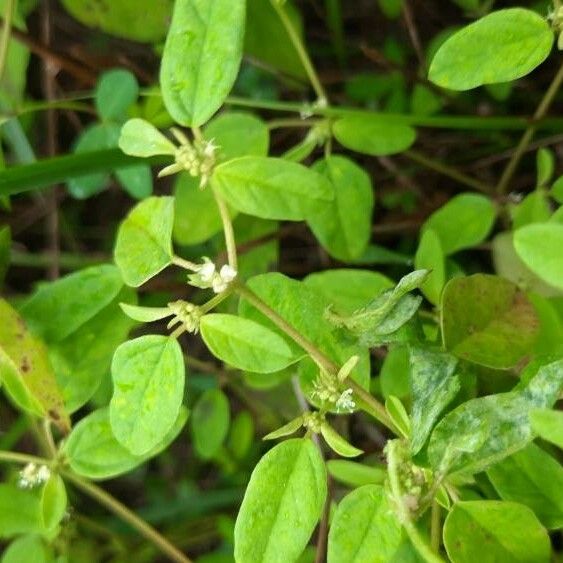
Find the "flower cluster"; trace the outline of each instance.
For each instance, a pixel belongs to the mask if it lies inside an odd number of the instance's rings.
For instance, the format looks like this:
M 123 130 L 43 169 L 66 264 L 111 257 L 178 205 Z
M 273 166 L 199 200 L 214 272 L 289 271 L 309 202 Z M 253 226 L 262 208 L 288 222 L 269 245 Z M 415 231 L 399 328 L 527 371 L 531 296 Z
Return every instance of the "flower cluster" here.
M 175 316 L 168 324 L 167 328 L 170 329 L 179 324 L 182 324 L 188 332 L 198 334 L 200 321 L 202 314 L 200 307 L 191 303 L 181 300 L 176 301 L 168 304 L 169 309 L 173 312 Z
M 29 463 L 19 472 L 18 487 L 26 489 L 30 489 L 43 484 L 48 481 L 51 475 L 50 469 L 44 465 L 38 465 L 34 463 Z
M 204 263 L 198 269 L 195 274 L 191 274 L 188 278 L 191 285 L 204 289 L 212 288 L 215 293 L 221 293 L 227 289 L 229 285 L 237 276 L 237 272 L 230 265 L 223 265 L 218 272 L 214 263 L 207 258 L 204 258 Z
M 184 133 L 173 127 L 172 132 L 180 144 L 175 153 L 175 163 L 166 167 L 159 172 L 159 177 L 175 174 L 181 171 L 186 171 L 193 177 L 200 177 L 200 188 L 202 189 L 206 186 L 213 171 L 216 161 L 216 152 L 218 147 L 213 144 L 213 141 L 207 141 L 203 139 L 196 139 L 191 143 Z

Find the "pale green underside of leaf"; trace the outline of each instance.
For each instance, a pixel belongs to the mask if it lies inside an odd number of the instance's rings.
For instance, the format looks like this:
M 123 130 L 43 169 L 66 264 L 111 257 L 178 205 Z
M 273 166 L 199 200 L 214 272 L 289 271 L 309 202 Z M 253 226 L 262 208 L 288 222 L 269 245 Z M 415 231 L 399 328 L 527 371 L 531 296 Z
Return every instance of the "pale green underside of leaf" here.
M 547 21 L 535 12 L 520 8 L 511 8 L 493 12 L 457 32 L 442 45 L 432 60 L 429 72 L 429 79 L 440 86 L 454 90 L 467 90 L 486 84 L 507 82 L 525 76 L 545 60 L 551 50 L 554 39 L 554 35 Z

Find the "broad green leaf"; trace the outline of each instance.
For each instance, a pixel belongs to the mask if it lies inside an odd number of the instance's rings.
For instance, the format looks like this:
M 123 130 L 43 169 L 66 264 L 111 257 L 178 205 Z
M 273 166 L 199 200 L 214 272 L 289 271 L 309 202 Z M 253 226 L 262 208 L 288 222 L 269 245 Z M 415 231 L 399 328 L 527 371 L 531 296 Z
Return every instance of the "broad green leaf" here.
M 538 187 L 546 186 L 552 178 L 555 167 L 555 157 L 553 152 L 547 148 L 540 148 L 536 154 L 537 182 L 536 181 Z
M 305 548 L 322 513 L 327 492 L 326 473 L 325 464 L 316 445 L 310 439 L 290 439 L 276 446 L 262 458 L 252 473 L 235 525 L 235 562 L 240 563 L 284 563 L 297 560 Z
M 334 188 L 327 179 L 320 174 L 299 164 L 278 158 L 258 157 L 242 157 L 219 165 L 215 170 L 211 179 L 212 185 L 234 208 L 244 213 L 267 219 L 291 220 L 298 221 L 306 219 L 314 212 L 318 206 L 331 201 L 334 197 Z
M 544 61 L 551 51 L 554 36 L 547 21 L 535 12 L 521 8 L 512 8 L 493 12 L 460 30 L 443 43 L 433 59 L 429 71 L 429 79 L 437 85 L 454 90 L 468 90 L 481 85 L 512 81 L 528 74 Z
M 129 332 L 136 325 L 121 312 L 119 305 L 121 300 L 135 301 L 136 297 L 131 288 L 124 288 L 120 294 L 107 306 L 65 339 L 49 346 L 49 356 L 55 372 L 57 381 L 61 389 L 67 411 L 72 414 L 90 400 L 98 388 L 110 379 L 110 369 L 112 357 L 116 348 L 127 339 Z
M 559 204 L 563 204 L 563 175 L 557 178 L 554 182 L 551 188 L 550 194 Z
M 63 448 L 63 452 L 68 459 L 71 468 L 78 474 L 91 479 L 107 479 L 128 472 L 151 457 L 155 456 L 168 447 L 181 431 L 188 417 L 188 412 L 185 407 L 181 407 L 178 417 L 170 430 L 159 444 L 144 456 L 136 456 L 131 453 L 116 440 L 111 428 L 108 408 L 99 409 L 85 417 L 74 427 Z
M 351 160 L 341 156 L 333 156 L 315 162 L 313 169 L 328 179 L 333 186 L 335 196 L 332 202 L 323 205 L 319 203 L 315 210 L 307 216 L 307 221 L 313 232 L 323 247 L 335 258 L 346 261 L 359 257 L 364 252 L 371 237 L 371 227 L 374 202 L 373 188 L 368 174 Z
M 62 3 L 69 13 L 86 26 L 94 28 L 98 28 L 107 33 L 135 41 L 148 42 L 158 42 L 164 38 L 169 25 L 170 16 L 172 12 L 173 0 L 159 0 L 158 6 L 154 4 L 154 0 L 120 0 L 115 2 L 93 3 L 89 0 L 62 0 Z
M 527 225 L 534 223 L 542 223 L 548 221 L 552 215 L 551 204 L 548 198 L 548 195 L 545 189 L 538 189 L 527 195 L 521 202 L 516 205 L 510 206 L 509 210 L 512 221 L 512 226 L 513 230 L 517 230 Z
M 529 419 L 530 412 L 536 409 L 550 408 L 558 397 L 563 385 L 563 359 L 541 367 L 525 387 L 510 392 L 482 397 L 465 402 L 446 415 L 438 424 L 432 433 L 428 450 L 428 457 L 433 468 L 443 471 L 473 473 L 481 471 L 525 447 L 534 437 Z
M 518 255 L 530 270 L 545 282 L 559 289 L 563 289 L 563 262 L 561 258 L 561 250 L 563 246 L 563 223 L 543 223 L 531 224 L 516 231 L 514 235 L 514 246 Z
M 138 456 L 146 454 L 162 441 L 173 426 L 178 416 L 183 397 L 185 370 L 181 347 L 175 339 L 158 335 L 146 335 L 122 344 L 116 351 L 112 363 L 111 369 L 114 386 L 114 392 L 110 404 L 110 419 L 112 430 L 117 440 L 133 454 Z
M 300 58 L 283 24 L 275 10 L 270 0 L 247 0 L 247 13 L 244 49 L 247 54 L 283 72 L 299 78 L 306 78 L 306 74 Z M 284 8 L 299 36 L 303 39 L 303 26 L 299 11 L 295 7 L 291 1 L 284 3 Z
M 446 268 L 445 257 L 440 239 L 437 233 L 432 228 L 428 228 L 423 231 L 415 256 L 414 265 L 416 269 L 425 269 L 430 271 L 428 278 L 422 285 L 420 289 L 425 296 L 431 303 L 435 305 L 439 304 L 440 298 L 446 279 Z
M 13 484 L 0 483 L 0 538 L 10 538 L 18 535 L 30 533 L 40 533 L 44 531 L 39 497 L 33 491 L 21 489 Z
M 122 127 L 118 143 L 121 150 L 126 154 L 141 157 L 149 157 L 155 155 L 174 155 L 176 151 L 176 146 L 155 127 L 149 122 L 139 118 L 129 119 Z
M 53 561 L 41 537 L 37 535 L 25 535 L 19 537 L 11 543 L 9 545 L 2 554 L 1 563 L 50 563 Z
M 503 460 L 489 468 L 487 475 L 498 493 L 503 500 L 517 502 L 525 505 L 532 509 L 541 522 L 549 529 L 557 529 L 563 527 L 563 469 L 558 461 L 536 445 L 530 444 L 524 449 Z
M 454 398 L 459 391 L 460 385 L 459 379 L 454 373 L 458 363 L 456 358 L 446 353 L 415 347 L 411 347 L 409 351 L 411 395 L 413 399 L 412 412 L 412 427 L 411 450 L 413 455 L 418 453 L 423 447 L 440 415 L 445 408 Z
M 52 474 L 48 481 L 44 485 L 41 496 L 40 503 L 41 508 L 43 525 L 46 530 L 53 530 L 60 523 L 66 512 L 67 506 L 67 495 L 64 483 L 61 477 L 57 474 Z
M 101 265 L 84 269 L 66 276 L 58 280 L 41 285 L 35 293 L 22 305 L 20 312 L 33 332 L 50 343 L 60 342 L 76 331 L 99 313 L 113 301 L 124 287 L 119 270 L 114 265 Z
M 168 266 L 172 260 L 172 234 L 174 210 L 174 198 L 162 196 L 148 198 L 135 206 L 130 212 L 119 228 L 114 253 L 115 262 L 121 271 L 123 279 L 127 285 L 138 287 Z
M 99 116 L 104 120 L 109 120 L 120 121 L 126 118 L 128 108 L 136 101 L 139 93 L 139 86 L 135 77 L 130 71 L 123 69 L 113 69 L 104 72 L 99 79 L 96 86 L 95 95 L 95 105 Z
M 128 194 L 132 197 L 139 200 L 143 199 L 151 195 L 153 187 L 152 182 L 152 174 L 151 169 L 148 165 L 140 164 L 116 170 L 116 177 L 119 183 Z
M 485 240 L 491 231 L 495 221 L 496 211 L 494 206 L 490 199 L 482 195 L 470 193 L 464 193 L 456 196 L 451 199 L 442 207 L 433 213 L 425 223 L 423 229 L 429 228 L 433 230 L 439 238 L 444 254 L 449 255 L 466 248 L 470 248 L 479 244 Z
M 563 412 L 545 409 L 538 409 L 530 413 L 530 421 L 534 432 L 544 439 L 555 444 L 563 450 Z
M 410 382 L 409 355 L 407 346 L 390 347 L 382 365 L 379 376 L 381 391 L 384 397 L 395 396 L 400 399 L 406 398 L 410 393 Z
M 348 116 L 337 120 L 333 126 L 333 133 L 336 139 L 345 147 L 357 152 L 377 156 L 381 156 L 399 153 L 408 149 L 414 142 L 416 138 L 416 131 L 410 126 L 391 119 L 387 117 Z
M 546 531 L 529 508 L 516 503 L 490 500 L 491 501 L 475 501 L 457 502 L 445 521 L 443 535 L 445 547 L 452 563 L 498 562 L 505 561 L 527 563 L 548 563 L 551 559 L 550 555 L 551 551 L 549 539 Z
M 146 307 L 128 304 L 126 303 L 119 303 L 120 307 L 125 314 L 132 319 L 143 323 L 156 321 L 175 315 L 169 307 Z
M 360 355 L 360 361 L 351 377 L 365 388 L 369 380 L 369 357 L 365 350 L 351 342 L 339 338 L 334 332 L 334 328 L 323 316 L 329 303 L 320 295 L 302 283 L 277 273 L 258 275 L 248 281 L 248 286 L 286 321 L 311 341 L 340 366 L 356 355 Z M 240 316 L 256 321 L 283 336 L 296 355 L 304 357 L 304 351 L 279 330 L 272 322 L 243 299 L 239 305 Z M 312 393 L 312 381 L 301 380 L 306 389 Z M 314 379 L 319 374 L 313 363 L 311 375 Z
M 445 287 L 442 296 L 441 318 L 443 342 L 446 349 L 458 357 L 468 361 L 499 369 L 507 369 L 512 367 L 532 352 L 539 330 L 539 323 L 533 306 L 519 288 L 507 280 L 487 274 L 476 274 L 471 276 L 454 278 Z
M 226 112 L 219 115 L 208 123 L 204 130 L 205 136 L 217 147 L 217 158 L 221 162 L 244 156 L 267 156 L 269 147 L 269 130 L 266 124 L 259 118 L 253 114 L 242 112 Z
M 334 452 L 343 457 L 356 457 L 362 454 L 364 452 L 352 445 L 335 431 L 327 422 L 321 425 L 320 431 L 327 444 Z
M 239 68 L 242 56 L 246 2 L 242 0 L 176 0 L 162 59 L 160 74 L 160 80 L 164 102 L 167 109 L 175 121 L 183 125 L 194 127 L 204 124 L 220 107 L 234 84 Z
M 4 386 L 5 391 L 16 404 L 25 411 L 41 416 L 48 417 L 65 432 L 70 426 L 70 422 L 64 408 L 63 399 L 50 363 L 45 344 L 29 332 L 24 321 L 6 301 L 0 300 L 0 362 L 0 378 Z
M 237 460 L 241 460 L 245 458 L 249 452 L 252 446 L 254 437 L 254 424 L 253 419 L 248 411 L 240 411 L 233 420 L 230 428 L 230 432 L 228 437 L 227 444 L 228 449 Z
M 387 563 L 392 560 L 394 555 L 402 541 L 402 533 L 401 526 L 394 513 L 385 490 L 381 485 L 365 485 L 348 494 L 340 503 L 333 517 L 328 538 L 328 563 Z
M 204 460 L 213 458 L 220 450 L 227 436 L 229 430 L 230 416 L 230 408 L 228 399 L 222 391 L 218 389 L 212 389 L 205 392 L 194 405 L 191 418 L 191 427 L 194 444 L 197 453 Z
M 377 272 L 357 269 L 331 269 L 307 275 L 304 281 L 305 285 L 322 295 L 327 302 L 333 304 L 338 311 L 349 314 L 366 305 L 372 300 L 374 295 L 379 294 L 393 286 L 393 282 L 387 277 Z
M 2 227 L 0 230 L 0 288 L 4 281 L 5 275 L 8 269 L 10 261 L 11 239 L 11 232 L 9 227 Z
M 327 469 L 330 475 L 335 479 L 348 486 L 355 487 L 372 484 L 381 484 L 385 481 L 387 473 L 384 466 L 371 466 L 347 460 L 341 460 L 336 459 L 327 461 Z
M 257 373 L 272 373 L 283 369 L 299 360 L 300 356 L 295 354 L 282 337 L 258 323 L 238 316 L 221 314 L 210 314 L 203 317 L 200 323 L 200 329 L 204 341 L 212 353 L 221 360 L 236 368 Z

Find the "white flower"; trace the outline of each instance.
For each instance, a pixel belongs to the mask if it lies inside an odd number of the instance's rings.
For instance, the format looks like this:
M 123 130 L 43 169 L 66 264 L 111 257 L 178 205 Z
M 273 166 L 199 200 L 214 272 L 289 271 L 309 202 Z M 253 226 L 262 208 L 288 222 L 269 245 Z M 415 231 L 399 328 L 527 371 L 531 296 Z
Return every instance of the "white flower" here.
M 356 403 L 352 398 L 353 389 L 349 388 L 342 392 L 340 396 L 337 400 L 335 404 L 337 411 L 350 411 L 356 407 Z
M 213 289 L 215 293 L 220 293 L 226 290 L 230 282 L 232 282 L 237 277 L 237 272 L 229 265 L 223 265 L 219 273 L 215 275 L 212 284 Z
M 199 268 L 198 273 L 202 281 L 208 283 L 212 283 L 215 277 L 216 273 L 216 268 L 214 263 L 208 260 L 206 260 L 203 265 Z
M 44 465 L 38 466 L 34 463 L 29 463 L 19 472 L 18 486 L 22 488 L 32 488 L 48 481 L 51 475 L 50 469 Z

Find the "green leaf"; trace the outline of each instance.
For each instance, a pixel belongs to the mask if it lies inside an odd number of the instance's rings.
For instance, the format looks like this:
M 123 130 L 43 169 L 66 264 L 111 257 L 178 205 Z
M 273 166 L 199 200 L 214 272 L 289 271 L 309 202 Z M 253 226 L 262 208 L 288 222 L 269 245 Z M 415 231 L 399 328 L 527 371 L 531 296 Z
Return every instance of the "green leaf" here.
M 541 367 L 526 386 L 514 391 L 472 399 L 459 406 L 445 416 L 438 424 L 432 434 L 428 450 L 428 456 L 432 467 L 441 471 L 472 473 L 481 471 L 523 448 L 534 438 L 529 419 L 529 413 L 535 409 L 551 407 L 557 398 L 563 385 L 563 359 Z
M 160 73 L 160 80 L 164 102 L 167 109 L 176 122 L 186 126 L 197 127 L 206 122 L 220 107 L 234 84 L 239 68 L 242 56 L 246 4 L 244 0 L 176 0 L 173 14 L 163 54 Z
M 16 485 L 3 483 L 0 486 L 0 538 L 10 538 L 20 534 L 35 533 L 40 533 L 44 531 L 41 511 L 39 497 L 31 491 L 18 488 Z
M 114 265 L 101 265 L 84 269 L 66 276 L 55 281 L 41 285 L 38 289 L 23 305 L 19 310 L 33 332 L 50 343 L 60 342 L 76 331 L 95 316 L 115 299 L 124 286 L 119 270 Z
M 270 373 L 279 371 L 299 360 L 301 355 L 295 355 L 284 339 L 274 332 L 254 321 L 232 315 L 218 314 L 210 314 L 203 317 L 200 323 L 201 334 L 207 346 L 214 355 L 228 364 L 236 368 L 257 373 Z
M 336 139 L 345 147 L 357 152 L 377 156 L 381 156 L 399 153 L 408 149 L 414 142 L 416 138 L 416 131 L 410 126 L 387 117 L 349 116 L 337 120 L 333 126 L 333 133 Z
M 123 279 L 127 285 L 137 287 L 141 285 L 171 264 L 173 255 L 172 244 L 172 234 L 174 210 L 174 197 L 150 197 L 135 206 L 130 212 L 119 228 L 114 253 L 115 262 L 121 271 Z
M 298 78 L 306 79 L 306 73 L 299 56 L 288 34 L 270 0 L 247 0 L 247 10 L 246 29 L 244 47 L 245 53 L 281 71 Z M 299 11 L 289 1 L 284 4 L 284 8 L 299 36 L 303 40 L 303 26 Z
M 470 193 L 456 195 L 443 206 L 432 214 L 425 223 L 423 229 L 428 228 L 434 230 L 439 239 L 445 255 L 451 255 L 463 249 L 473 247 L 484 241 L 490 233 L 495 221 L 496 211 L 494 206 L 490 199 L 482 195 Z
M 48 358 L 47 349 L 43 342 L 30 333 L 23 320 L 6 301 L 0 300 L 0 362 L 0 378 L 4 386 L 5 391 L 16 404 L 25 411 L 41 416 L 47 416 L 64 431 L 68 431 L 70 422 L 65 410 L 60 390 L 57 385 L 54 373 Z
M 543 525 L 550 529 L 557 529 L 563 527 L 563 468 L 553 457 L 534 444 L 530 444 L 524 449 L 494 465 L 487 471 L 487 475 L 498 493 L 503 500 L 517 502 L 525 505 L 532 509 Z
M 304 419 L 302 414 L 284 425 L 264 436 L 263 440 L 272 440 L 291 435 L 298 431 L 303 425 Z
M 559 204 L 563 204 L 563 175 L 557 178 L 552 185 L 550 194 Z
M 402 533 L 401 526 L 394 514 L 385 489 L 379 485 L 365 485 L 348 494 L 340 503 L 333 517 L 328 539 L 328 563 L 387 563 L 391 561 L 402 541 Z
M 546 59 L 550 52 L 554 41 L 553 33 L 547 21 L 535 12 L 520 8 L 511 8 L 494 12 L 463 28 L 444 42 L 432 60 L 429 72 L 429 79 L 437 85 L 454 90 L 467 90 L 486 84 L 512 81 L 528 74 Z
M 321 426 L 320 430 L 323 437 L 330 448 L 339 455 L 343 457 L 356 457 L 364 452 L 363 451 L 353 446 L 335 431 L 329 424 L 325 422 Z
M 64 483 L 61 477 L 57 474 L 53 474 L 45 484 L 42 491 L 40 503 L 42 515 L 43 524 L 46 530 L 52 530 L 56 528 L 66 513 L 67 505 L 67 495 Z
M 144 456 L 135 456 L 119 443 L 112 432 L 108 408 L 99 409 L 82 419 L 73 429 L 63 447 L 63 451 L 69 461 L 70 467 L 78 474 L 91 479 L 107 479 L 128 472 L 151 457 L 155 456 L 168 447 L 171 442 L 176 438 L 185 424 L 189 414 L 185 407 L 181 407 L 178 417 L 170 430 L 159 444 Z
M 98 388 L 105 382 L 109 382 L 111 361 L 115 349 L 126 340 L 129 333 L 135 323 L 122 314 L 118 303 L 123 299 L 133 301 L 137 298 L 130 288 L 125 288 L 111 303 L 69 336 L 63 340 L 49 346 L 49 357 L 55 371 L 57 382 L 61 389 L 67 411 L 71 413 L 76 411 L 90 400 Z
M 423 231 L 415 256 L 414 265 L 417 270 L 424 269 L 430 271 L 428 278 L 421 286 L 421 291 L 430 302 L 435 305 L 439 303 L 442 291 L 446 281 L 446 268 L 445 257 L 439 237 L 434 229 L 428 228 Z
M 516 231 L 514 235 L 514 245 L 516 252 L 529 269 L 545 282 L 559 289 L 563 289 L 563 262 L 561 258 L 561 249 L 563 245 L 563 224 L 555 223 L 538 223 L 526 226 Z
M 24 535 L 11 542 L 2 555 L 1 563 L 51 563 L 52 560 L 42 539 L 37 535 Z
M 169 307 L 147 307 L 132 305 L 125 303 L 120 303 L 120 307 L 125 314 L 130 318 L 137 321 L 145 323 L 148 322 L 152 322 L 166 318 L 175 315 Z
M 245 156 L 267 156 L 269 147 L 269 130 L 266 124 L 259 118 L 253 114 L 242 112 L 224 112 L 209 122 L 204 131 L 206 139 L 212 140 L 217 147 L 217 157 L 220 162 L 226 161 Z
M 335 196 L 333 201 L 324 205 L 319 204 L 315 211 L 309 214 L 307 221 L 313 232 L 321 244 L 332 256 L 343 261 L 349 261 L 362 255 L 366 248 L 371 237 L 371 227 L 374 202 L 373 190 L 369 175 L 361 168 L 352 161 L 342 156 L 332 156 L 315 162 L 313 169 L 328 179 L 333 187 Z
M 252 473 L 235 525 L 235 560 L 246 563 L 284 563 L 288 561 L 296 561 L 305 548 L 322 513 L 327 492 L 326 473 L 324 462 L 316 445 L 308 439 L 290 439 L 276 446 L 262 458 Z
M 139 200 L 143 199 L 151 195 L 153 189 L 152 180 L 152 173 L 150 167 L 147 165 L 142 164 L 119 169 L 116 172 L 116 176 L 119 183 L 128 194 L 132 197 Z
M 372 484 L 382 484 L 387 476 L 386 469 L 382 466 L 370 466 L 347 460 L 334 460 L 326 461 L 327 469 L 330 475 L 335 479 L 348 486 L 355 487 Z
M 458 360 L 449 354 L 411 346 L 409 354 L 411 391 L 413 399 L 412 414 L 412 430 L 411 451 L 413 455 L 417 454 L 423 447 L 440 415 L 445 408 L 454 398 L 460 390 L 459 378 L 454 375 Z
M 0 288 L 4 281 L 5 276 L 9 266 L 10 261 L 11 241 L 11 232 L 9 227 L 2 227 L 0 230 Z
M 228 449 L 232 454 L 236 460 L 243 460 L 248 454 L 251 449 L 254 437 L 254 424 L 253 419 L 248 411 L 240 411 L 232 422 L 228 439 L 227 444 Z
M 160 443 L 173 426 L 178 416 L 183 397 L 185 370 L 181 347 L 175 339 L 157 335 L 146 335 L 122 344 L 115 352 L 111 368 L 114 387 L 114 392 L 110 404 L 110 420 L 113 433 L 119 442 L 135 455 L 144 455 Z
M 372 300 L 373 296 L 381 293 L 394 285 L 390 279 L 381 273 L 357 269 L 332 269 L 307 275 L 304 281 L 305 285 L 321 295 L 328 302 L 334 305 L 340 311 L 348 314 L 366 305 Z
M 91 0 L 62 0 L 62 3 L 69 13 L 86 26 L 94 28 L 98 28 L 107 33 L 135 41 L 146 42 L 159 42 L 166 34 L 174 0 L 159 0 L 159 4 L 155 5 L 153 0 L 122 0 L 111 2 L 92 4 Z
M 410 395 L 409 355 L 407 346 L 396 346 L 390 347 L 382 365 L 379 376 L 380 381 L 381 391 L 384 397 L 395 396 L 402 400 Z
M 135 118 L 129 120 L 122 126 L 118 143 L 121 150 L 126 154 L 144 158 L 156 155 L 174 155 L 176 151 L 175 145 L 150 123 L 140 118 Z
M 547 192 L 543 189 L 538 189 L 526 196 L 521 202 L 516 205 L 510 206 L 509 210 L 512 221 L 513 230 L 517 230 L 527 225 L 534 223 L 542 223 L 548 221 L 552 214 L 551 206 Z
M 215 170 L 211 179 L 212 185 L 234 208 L 244 213 L 267 219 L 291 220 L 298 221 L 307 219 L 319 205 L 331 201 L 334 197 L 334 189 L 330 182 L 320 174 L 299 164 L 278 158 L 258 157 L 242 157 L 219 165 Z
M 95 104 L 98 114 L 102 119 L 107 120 L 121 121 L 126 118 L 128 108 L 136 101 L 139 94 L 139 86 L 135 77 L 130 71 L 123 69 L 112 69 L 103 73 L 97 83 L 95 93 Z
M 445 348 L 456 356 L 465 360 L 498 369 L 507 369 L 514 366 L 532 351 L 539 331 L 539 323 L 533 306 L 517 286 L 506 280 L 495 276 L 484 274 L 476 274 L 471 276 L 454 278 L 445 287 L 442 296 L 441 320 L 443 340 Z
M 228 399 L 222 391 L 218 389 L 212 389 L 205 392 L 198 400 L 194 406 L 191 419 L 191 424 L 192 434 L 196 451 L 201 458 L 205 460 L 213 458 L 220 450 L 227 436 L 229 430 L 230 416 L 230 408 Z
M 563 412 L 544 409 L 538 409 L 530 413 L 530 420 L 533 430 L 542 438 L 557 445 L 559 447 L 563 449 Z
M 555 166 L 555 157 L 552 151 L 547 148 L 540 148 L 536 154 L 537 180 L 537 186 L 541 187 L 547 185 L 552 178 Z
M 551 552 L 549 538 L 546 532 L 530 509 L 517 503 L 497 501 L 468 501 L 456 503 L 446 519 L 443 532 L 444 542 L 448 555 L 453 563 L 473 563 L 480 560 L 493 561 L 506 561 L 526 563 L 549 563 Z M 482 551 L 486 545 L 486 552 Z
M 403 403 L 395 396 L 391 395 L 385 399 L 385 409 L 397 429 L 402 436 L 407 439 L 410 439 L 411 431 L 411 421 Z

